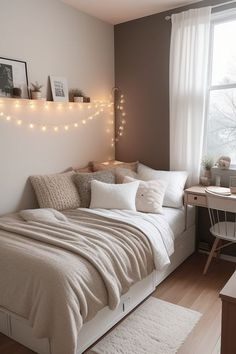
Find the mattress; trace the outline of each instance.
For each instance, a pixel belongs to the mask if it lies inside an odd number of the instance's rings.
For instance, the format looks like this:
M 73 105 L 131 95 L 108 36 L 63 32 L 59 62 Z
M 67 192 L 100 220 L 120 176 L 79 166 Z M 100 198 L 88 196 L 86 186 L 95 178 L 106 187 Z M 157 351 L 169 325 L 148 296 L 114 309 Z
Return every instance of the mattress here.
M 185 208 L 177 209 L 178 208 L 163 207 L 163 212 L 164 216 L 172 230 L 174 235 L 175 239 L 185 230 L 185 226 L 189 227 L 195 224 L 195 207 L 187 207 L 187 211 Z

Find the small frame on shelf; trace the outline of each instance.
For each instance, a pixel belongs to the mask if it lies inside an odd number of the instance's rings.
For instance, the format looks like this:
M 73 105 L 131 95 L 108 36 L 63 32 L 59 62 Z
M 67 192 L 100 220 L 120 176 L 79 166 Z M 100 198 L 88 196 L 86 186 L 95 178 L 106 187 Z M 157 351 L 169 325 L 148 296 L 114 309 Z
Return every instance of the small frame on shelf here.
M 62 77 L 59 77 L 50 75 L 50 81 L 52 94 L 53 98 L 53 101 L 62 102 L 67 102 L 69 101 L 69 97 L 68 86 L 66 78 Z
M 1 57 L 0 58 L 0 97 L 12 97 L 13 93 L 13 88 L 19 88 L 21 91 L 21 98 L 29 99 L 28 82 L 27 63 L 23 61 Z

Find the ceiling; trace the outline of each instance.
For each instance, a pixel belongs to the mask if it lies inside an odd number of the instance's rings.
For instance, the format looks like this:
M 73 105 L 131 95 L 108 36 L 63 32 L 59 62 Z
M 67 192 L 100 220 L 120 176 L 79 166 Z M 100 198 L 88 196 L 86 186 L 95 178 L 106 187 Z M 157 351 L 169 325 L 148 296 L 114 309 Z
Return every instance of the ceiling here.
M 104 21 L 108 22 L 112 24 L 116 24 L 124 22 L 168 10 L 196 2 L 200 1 L 198 0 L 142 0 L 60 0 L 74 7 L 83 12 L 98 18 Z

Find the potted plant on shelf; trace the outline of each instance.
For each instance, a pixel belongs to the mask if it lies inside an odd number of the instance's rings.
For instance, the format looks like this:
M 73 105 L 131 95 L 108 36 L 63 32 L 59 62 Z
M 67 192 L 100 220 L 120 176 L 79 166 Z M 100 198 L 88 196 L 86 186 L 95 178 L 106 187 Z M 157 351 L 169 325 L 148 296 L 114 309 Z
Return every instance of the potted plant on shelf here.
M 204 171 L 204 175 L 205 176 L 201 177 L 201 182 L 202 184 L 207 186 L 210 185 L 212 176 L 211 174 L 211 170 L 215 163 L 213 158 L 209 156 L 206 156 L 202 158 L 202 160 L 201 165 Z
M 82 90 L 78 89 L 72 89 L 72 91 L 71 89 L 69 93 L 70 95 L 70 101 L 75 102 L 84 102 L 84 98 L 85 96 Z
M 41 90 L 43 86 L 44 85 L 40 85 L 37 81 L 35 83 L 31 83 L 32 88 L 31 89 L 31 98 L 37 100 L 42 98 L 42 94 Z

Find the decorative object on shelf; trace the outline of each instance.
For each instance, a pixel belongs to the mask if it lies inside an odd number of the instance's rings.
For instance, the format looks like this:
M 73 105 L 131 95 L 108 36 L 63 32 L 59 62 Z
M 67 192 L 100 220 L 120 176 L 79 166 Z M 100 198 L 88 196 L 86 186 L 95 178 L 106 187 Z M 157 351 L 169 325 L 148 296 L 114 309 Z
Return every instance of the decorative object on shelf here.
M 230 176 L 230 184 L 229 182 L 230 187 L 230 191 L 232 194 L 236 194 L 236 176 Z
M 69 97 L 71 102 L 84 102 L 84 98 L 85 96 L 82 90 L 78 89 L 71 89 L 69 92 Z
M 22 93 L 22 89 L 18 87 L 13 87 L 12 92 L 12 97 L 15 98 L 21 98 Z
M 115 117 L 116 121 L 116 126 L 114 142 L 112 143 L 117 143 L 119 140 L 124 134 L 125 127 L 126 123 L 126 113 L 124 109 L 125 99 L 124 95 L 118 87 L 114 87 L 112 90 L 112 94 L 114 102 Z
M 214 165 L 214 161 L 212 157 L 206 156 L 202 158 L 202 160 L 201 165 L 204 170 L 204 176 L 200 177 L 200 183 L 205 186 L 209 186 L 211 183 L 212 177 L 211 173 L 211 169 Z
M 90 97 L 85 96 L 84 98 L 83 96 L 83 102 L 86 103 L 90 103 Z
M 29 98 L 28 85 L 28 81 L 27 66 L 26 62 L 18 60 L 11 59 L 0 57 L 0 97 L 12 97 L 12 92 L 14 87 L 20 87 L 22 91 L 22 98 Z
M 51 89 L 53 98 L 53 101 L 64 102 L 68 102 L 69 99 L 68 86 L 66 78 L 62 77 L 52 76 L 50 76 Z
M 218 159 L 217 163 L 217 167 L 219 167 L 221 169 L 229 169 L 231 162 L 231 158 L 227 156 L 222 156 Z
M 32 88 L 31 89 L 31 98 L 35 100 L 41 99 L 42 98 L 42 94 L 41 90 L 43 86 L 38 83 L 38 81 L 34 82 L 36 83 L 31 83 Z

